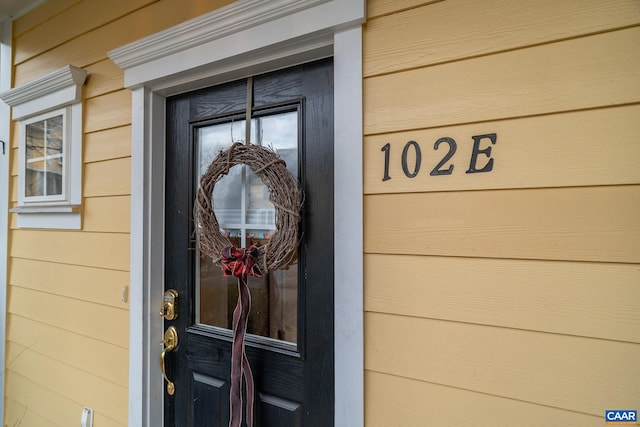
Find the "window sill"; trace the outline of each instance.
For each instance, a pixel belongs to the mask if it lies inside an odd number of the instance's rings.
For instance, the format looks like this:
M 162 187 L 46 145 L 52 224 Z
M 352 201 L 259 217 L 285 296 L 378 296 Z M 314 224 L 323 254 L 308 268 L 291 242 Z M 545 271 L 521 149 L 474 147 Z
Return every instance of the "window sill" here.
M 82 207 L 79 205 L 68 205 L 66 206 L 22 206 L 11 209 L 10 212 L 17 214 L 17 228 L 59 229 L 81 230 L 81 219 Z

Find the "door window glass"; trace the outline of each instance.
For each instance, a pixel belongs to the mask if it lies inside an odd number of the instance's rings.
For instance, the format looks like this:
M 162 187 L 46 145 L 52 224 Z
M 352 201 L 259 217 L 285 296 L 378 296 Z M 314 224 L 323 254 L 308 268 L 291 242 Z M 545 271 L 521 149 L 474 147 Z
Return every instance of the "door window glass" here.
M 222 231 L 235 247 L 246 247 L 252 244 L 264 245 L 275 231 L 275 209 L 269 199 L 269 191 L 259 178 L 244 164 L 232 167 L 228 174 L 216 182 L 213 195 L 215 215 Z M 295 343 L 297 339 L 298 269 L 295 264 L 288 268 L 271 272 L 261 280 L 250 276 L 248 282 L 251 292 L 252 304 L 248 328 L 249 333 L 261 336 Z M 237 277 L 223 277 L 220 267 L 203 254 L 198 253 L 196 269 L 196 323 L 231 329 L 233 310 L 237 301 Z M 298 178 L 298 111 L 294 111 L 253 118 L 251 125 L 251 142 L 274 149 L 286 163 L 289 170 Z M 198 127 L 196 142 L 196 186 L 211 162 L 220 151 L 229 147 L 232 142 L 245 139 L 245 120 Z

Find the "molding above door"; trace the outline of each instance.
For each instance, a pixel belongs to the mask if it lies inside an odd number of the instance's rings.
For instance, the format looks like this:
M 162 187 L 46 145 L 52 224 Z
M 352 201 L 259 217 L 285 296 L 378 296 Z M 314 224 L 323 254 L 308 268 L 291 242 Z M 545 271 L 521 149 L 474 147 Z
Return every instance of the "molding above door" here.
M 114 50 L 109 54 L 113 61 L 121 68 L 131 70 L 135 67 L 142 66 L 156 60 L 161 60 L 170 55 L 193 48 L 198 48 L 205 44 L 278 19 L 322 3 L 327 3 L 329 0 L 271 0 L 267 2 L 260 0 L 247 0 L 233 3 L 216 10 L 212 13 L 201 16 L 152 35 Z
M 191 46 L 178 48 L 193 30 L 198 34 L 220 31 L 221 16 L 226 16 L 225 24 L 240 20 L 230 12 L 250 13 L 246 8 L 256 0 L 241 0 L 228 6 L 110 52 L 109 57 L 124 69 L 126 87 L 132 89 L 131 267 L 130 288 L 129 426 L 153 427 L 162 425 L 163 383 L 158 363 L 163 321 L 157 313 L 161 303 L 163 286 L 163 254 L 164 166 L 165 100 L 166 96 L 330 56 L 334 56 L 334 154 L 335 324 L 335 426 L 364 426 L 363 365 L 362 129 L 362 37 L 361 26 L 365 19 L 365 0 L 289 0 L 275 1 L 271 15 L 248 26 L 243 25 L 210 39 L 205 38 Z M 173 38 L 169 35 L 179 33 L 181 37 Z
M 365 0 L 271 0 L 267 2 L 260 0 L 240 0 L 212 12 L 108 52 L 109 57 L 125 71 L 125 87 L 132 88 L 142 85 L 151 86 L 157 91 L 167 88 L 173 93 L 190 90 L 220 82 L 221 76 L 238 69 L 239 64 L 248 71 L 242 77 L 331 55 L 332 35 L 338 31 L 361 26 L 365 19 Z M 265 68 L 264 64 L 285 56 L 290 57 L 298 54 L 304 55 L 296 62 L 287 61 L 279 66 Z M 216 81 L 206 80 L 213 77 L 211 71 L 202 67 L 216 62 Z M 188 88 L 180 88 L 179 80 L 189 83 Z M 323 55 L 312 54 L 315 50 L 325 48 Z

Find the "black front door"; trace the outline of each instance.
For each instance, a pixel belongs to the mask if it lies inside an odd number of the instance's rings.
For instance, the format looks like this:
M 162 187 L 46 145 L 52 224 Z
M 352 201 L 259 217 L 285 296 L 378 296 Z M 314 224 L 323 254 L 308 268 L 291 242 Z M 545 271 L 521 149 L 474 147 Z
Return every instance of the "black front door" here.
M 194 231 L 193 203 L 200 176 L 218 152 L 236 141 L 245 140 L 247 98 L 251 99 L 250 142 L 275 148 L 299 180 L 304 193 L 299 251 L 296 263 L 286 269 L 271 272 L 262 279 L 249 278 L 252 304 L 246 341 L 246 350 L 255 381 L 255 425 L 264 427 L 311 426 L 332 426 L 334 417 L 333 208 L 333 62 L 328 59 L 168 98 L 166 106 L 167 119 L 165 209 L 165 289 L 177 291 L 178 316 L 173 320 L 165 320 L 165 329 L 174 326 L 178 336 L 178 346 L 165 354 L 166 375 L 176 386 L 172 396 L 165 390 L 165 426 L 227 426 L 229 422 L 229 390 L 233 310 L 237 297 L 236 279 L 223 277 L 220 268 L 198 252 Z M 274 209 L 265 186 L 246 166 L 234 166 L 226 177 L 217 182 L 213 193 L 215 212 L 221 229 L 236 247 L 246 247 L 251 244 L 264 244 L 274 231 Z

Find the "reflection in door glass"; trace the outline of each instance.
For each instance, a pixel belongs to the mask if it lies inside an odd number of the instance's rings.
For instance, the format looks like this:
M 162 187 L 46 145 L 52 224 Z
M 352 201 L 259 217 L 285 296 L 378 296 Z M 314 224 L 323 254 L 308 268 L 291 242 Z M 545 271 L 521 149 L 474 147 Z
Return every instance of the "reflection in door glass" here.
M 252 244 L 264 245 L 275 231 L 275 210 L 269 199 L 269 191 L 259 178 L 248 167 L 239 165 L 231 168 L 228 175 L 217 181 L 213 194 L 215 214 L 222 230 L 235 247 L 246 247 Z M 249 277 L 248 283 L 251 291 L 252 305 L 249 321 L 248 333 L 295 343 L 297 339 L 297 316 L 298 282 L 297 263 L 286 269 L 269 272 L 268 276 L 261 279 Z M 216 265 L 207 257 L 199 254 L 196 269 L 197 323 L 231 329 L 233 312 L 238 296 L 236 277 L 223 277 L 220 266 Z M 251 119 L 251 141 L 276 150 L 294 176 L 298 177 L 298 112 L 289 112 Z M 197 166 L 196 186 L 211 162 L 220 151 L 230 146 L 232 142 L 245 139 L 245 121 L 237 121 L 198 128 L 197 141 L 196 140 Z

